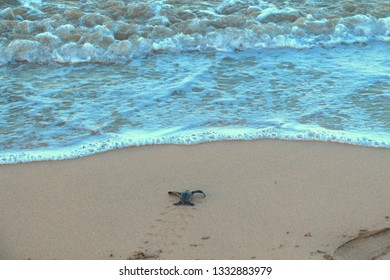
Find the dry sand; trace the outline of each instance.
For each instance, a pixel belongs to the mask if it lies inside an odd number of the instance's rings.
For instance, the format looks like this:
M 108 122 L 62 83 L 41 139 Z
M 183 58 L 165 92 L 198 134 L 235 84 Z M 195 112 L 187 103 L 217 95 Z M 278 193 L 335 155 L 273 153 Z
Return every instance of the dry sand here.
M 73 160 L 21 164 L 0 166 L 0 259 L 118 259 L 139 258 L 184 259 L 316 259 L 329 258 L 339 246 L 358 235 L 363 230 L 378 230 L 390 226 L 390 149 L 368 148 L 333 143 L 261 140 L 219 142 L 188 146 L 167 145 L 127 148 Z M 167 194 L 169 190 L 181 191 L 187 189 L 202 189 L 208 197 L 196 196 L 193 200 L 195 206 L 172 206 L 178 199 Z

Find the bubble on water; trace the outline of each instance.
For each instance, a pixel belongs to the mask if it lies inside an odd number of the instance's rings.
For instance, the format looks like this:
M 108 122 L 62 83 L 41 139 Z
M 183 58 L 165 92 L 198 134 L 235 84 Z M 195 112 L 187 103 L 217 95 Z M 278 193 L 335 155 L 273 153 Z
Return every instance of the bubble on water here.
M 61 63 L 73 63 L 88 62 L 92 60 L 92 58 L 96 55 L 96 51 L 95 47 L 91 44 L 90 43 L 86 43 L 82 45 L 73 42 L 65 45 L 61 47 L 55 58 L 56 62 Z
M 89 43 L 96 49 L 102 48 L 89 60 L 69 57 L 63 61 L 102 63 L 100 62 L 122 63 L 124 59 L 132 59 L 155 53 L 170 53 L 200 51 L 217 51 L 228 52 L 242 50 L 265 48 L 293 48 L 300 49 L 320 46 L 331 47 L 335 45 L 345 43 L 349 44 L 374 41 L 388 42 L 390 33 L 390 21 L 383 8 L 369 9 L 365 3 L 358 3 L 332 8 L 327 5 L 316 8 L 311 4 L 305 4 L 286 2 L 277 6 L 262 0 L 227 0 L 206 4 L 202 2 L 170 5 L 162 1 L 126 3 L 122 1 L 107 1 L 89 2 L 68 1 L 62 4 L 28 0 L 10 4 L 0 11 L 0 22 L 1 44 L 7 46 L 18 40 L 30 40 L 34 38 L 40 42 L 44 39 L 35 36 L 41 33 L 49 32 L 60 38 L 61 42 L 53 41 L 50 49 L 47 49 L 47 41 L 42 44 L 43 51 L 28 57 L 24 62 L 48 62 L 57 61 L 57 54 L 62 52 L 61 48 L 72 42 L 80 44 Z M 123 40 L 132 42 L 132 56 L 112 56 L 108 48 Z M 12 56 L 6 59 L 2 58 L 2 63 L 19 61 Z
M 36 41 L 26 40 L 14 40 L 5 48 L 5 52 L 6 56 L 10 57 L 10 60 L 13 60 L 21 62 L 25 61 L 30 62 L 36 61 L 40 53 L 41 47 L 40 49 L 41 44 L 40 43 Z

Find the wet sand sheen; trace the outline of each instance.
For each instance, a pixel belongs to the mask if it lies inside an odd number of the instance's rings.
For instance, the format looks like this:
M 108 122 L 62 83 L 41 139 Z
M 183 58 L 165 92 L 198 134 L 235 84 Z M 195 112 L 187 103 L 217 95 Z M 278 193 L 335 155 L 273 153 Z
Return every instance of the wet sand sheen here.
M 140 258 L 181 259 L 328 259 L 337 248 L 363 230 L 377 230 L 390 226 L 389 182 L 390 149 L 367 148 L 332 143 L 261 140 L 257 141 L 229 141 L 187 146 L 165 145 L 127 148 L 78 159 L 53 162 L 40 162 L 0 166 L 0 227 L 0 259 L 117 259 Z M 181 191 L 187 189 L 202 189 L 207 196 L 193 196 L 194 206 L 173 206 L 178 197 L 168 196 L 168 191 Z

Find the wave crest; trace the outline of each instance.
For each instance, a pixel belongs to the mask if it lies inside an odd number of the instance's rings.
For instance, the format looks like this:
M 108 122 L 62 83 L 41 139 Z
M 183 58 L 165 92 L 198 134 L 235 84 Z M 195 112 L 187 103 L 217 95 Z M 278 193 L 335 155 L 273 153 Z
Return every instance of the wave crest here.
M 204 2 L 185 4 L 180 1 L 168 1 L 139 2 L 126 4 L 122 1 L 104 1 L 96 3 L 73 1 L 54 1 L 54 4 L 23 0 L 19 5 L 7 5 L 0 13 L 0 47 L 0 64 L 24 61 L 34 63 L 58 62 L 65 63 L 90 62 L 100 63 L 104 62 L 115 63 L 127 61 L 144 55 L 156 53 L 169 53 L 195 51 L 230 51 L 263 48 L 294 48 L 329 47 L 339 44 L 367 43 L 371 41 L 390 42 L 390 17 L 385 17 L 384 9 L 369 10 L 370 6 L 361 3 L 341 5 L 339 9 L 323 2 L 319 7 L 309 5 L 289 6 L 258 0 L 232 0 L 208 4 Z M 62 53 L 71 46 L 80 51 L 72 51 L 76 56 L 72 58 L 70 52 Z M 81 49 L 95 49 L 86 56 Z

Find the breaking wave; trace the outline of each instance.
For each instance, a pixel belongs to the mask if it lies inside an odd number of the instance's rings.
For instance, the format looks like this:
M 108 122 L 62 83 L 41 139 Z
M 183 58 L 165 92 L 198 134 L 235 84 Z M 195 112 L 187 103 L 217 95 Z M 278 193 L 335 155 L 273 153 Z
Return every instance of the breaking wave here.
M 214 1 L 159 1 L 85 1 L 57 1 L 21 0 L 17 1 L 6 1 L 5 7 L 0 12 L 0 64 L 20 62 L 29 63 L 120 63 L 151 54 L 165 53 L 221 51 L 227 52 L 241 50 L 271 48 L 291 48 L 302 49 L 320 46 L 328 48 L 341 44 L 367 43 L 371 41 L 390 42 L 390 5 L 385 1 L 371 1 L 371 4 L 342 1 L 336 5 L 329 4 L 328 1 L 310 1 L 306 4 L 296 3 L 283 4 L 278 1 L 244 0 Z

